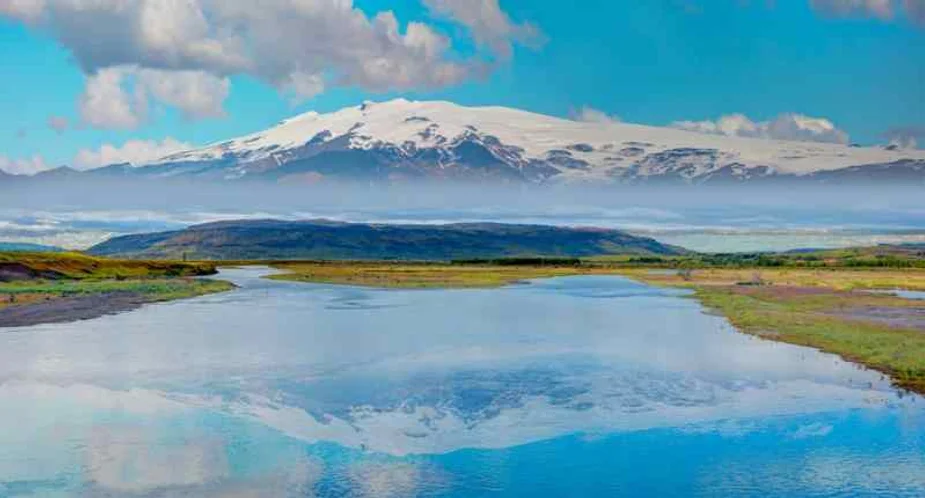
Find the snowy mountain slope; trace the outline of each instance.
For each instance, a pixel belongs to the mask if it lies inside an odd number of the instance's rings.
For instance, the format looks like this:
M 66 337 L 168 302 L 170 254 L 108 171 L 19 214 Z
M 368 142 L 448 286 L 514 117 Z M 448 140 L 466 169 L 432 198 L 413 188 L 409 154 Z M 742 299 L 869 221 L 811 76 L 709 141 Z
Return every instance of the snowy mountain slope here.
M 748 181 L 761 178 L 802 176 L 825 171 L 872 165 L 888 170 L 893 163 L 925 164 L 925 151 L 854 147 L 837 144 L 777 141 L 701 134 L 682 130 L 619 123 L 607 124 L 578 122 L 502 107 L 465 107 L 446 102 L 415 102 L 399 99 L 381 103 L 367 103 L 328 114 L 310 112 L 285 121 L 268 130 L 199 149 L 173 154 L 137 170 L 151 176 L 213 176 L 228 179 L 265 177 L 277 180 L 335 178 L 394 179 L 424 177 L 542 182 L 618 181 L 627 182 L 661 180 L 697 183 L 712 181 Z

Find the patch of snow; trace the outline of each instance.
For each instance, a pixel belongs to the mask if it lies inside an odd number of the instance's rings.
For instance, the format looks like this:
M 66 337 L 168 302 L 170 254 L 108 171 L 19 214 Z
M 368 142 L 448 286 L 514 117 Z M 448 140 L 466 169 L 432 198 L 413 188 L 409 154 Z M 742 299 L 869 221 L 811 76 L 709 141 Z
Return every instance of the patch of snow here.
M 324 142 L 348 136 L 350 148 L 368 150 L 388 145 L 403 150 L 441 148 L 474 134 L 482 138 L 493 137 L 506 147 L 521 150 L 523 160 L 547 160 L 552 151 L 569 151 L 574 164 L 587 163 L 588 168 L 558 167 L 564 177 L 603 179 L 612 173 L 615 162 L 625 167 L 654 154 L 669 158 L 680 150 L 713 150 L 713 156 L 698 154 L 677 160 L 684 163 L 685 175 L 698 176 L 729 166 L 740 168 L 765 167 L 779 173 L 802 174 L 868 164 L 888 163 L 904 159 L 925 160 L 925 151 L 850 146 L 838 144 L 782 141 L 698 133 L 684 130 L 622 123 L 591 123 L 574 121 L 503 107 L 466 107 L 443 101 L 420 102 L 398 99 L 379 103 L 368 102 L 327 114 L 312 111 L 286 120 L 273 128 L 243 137 L 164 158 L 160 163 L 211 161 L 231 156 L 241 163 L 277 158 L 276 154 L 304 146 L 315 137 L 322 137 Z M 638 174 L 659 174 L 663 169 L 650 160 L 652 172 L 642 165 Z M 615 158 L 615 151 L 626 151 L 622 158 Z

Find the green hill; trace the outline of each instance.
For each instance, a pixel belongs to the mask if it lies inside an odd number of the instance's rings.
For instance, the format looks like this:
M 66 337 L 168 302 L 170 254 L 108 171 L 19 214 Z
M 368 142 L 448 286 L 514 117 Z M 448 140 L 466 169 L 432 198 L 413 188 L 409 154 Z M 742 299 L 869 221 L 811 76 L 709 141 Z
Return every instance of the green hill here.
M 684 253 L 682 249 L 662 244 L 653 239 L 633 236 L 619 230 L 485 223 L 470 223 L 439 225 L 352 224 L 319 220 L 303 221 L 250 220 L 220 222 L 194 226 L 180 231 L 123 236 L 102 243 L 90 249 L 89 254 L 134 258 L 229 260 L 399 260 L 442 261 L 467 259 L 533 256 L 552 257 L 582 257 L 619 254 L 640 255 L 673 255 Z

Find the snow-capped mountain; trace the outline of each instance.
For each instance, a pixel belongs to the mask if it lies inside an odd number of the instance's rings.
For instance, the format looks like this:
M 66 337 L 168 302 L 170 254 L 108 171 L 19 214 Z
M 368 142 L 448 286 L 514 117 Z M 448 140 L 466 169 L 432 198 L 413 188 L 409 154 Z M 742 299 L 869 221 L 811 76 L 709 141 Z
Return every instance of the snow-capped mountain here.
M 231 179 L 265 178 L 280 181 L 317 181 L 325 179 L 353 179 L 399 181 L 416 178 L 546 183 L 553 182 L 674 182 L 697 183 L 805 178 L 831 182 L 872 174 L 889 176 L 895 167 L 901 170 L 900 177 L 925 182 L 925 151 L 806 142 L 791 142 L 702 134 L 684 130 L 619 123 L 608 124 L 580 122 L 501 107 L 465 107 L 447 102 L 415 102 L 399 99 L 381 103 L 368 103 L 327 114 L 310 112 L 285 121 L 265 131 L 202 148 L 177 153 L 138 168 L 110 167 L 100 171 L 161 177 L 192 176 Z

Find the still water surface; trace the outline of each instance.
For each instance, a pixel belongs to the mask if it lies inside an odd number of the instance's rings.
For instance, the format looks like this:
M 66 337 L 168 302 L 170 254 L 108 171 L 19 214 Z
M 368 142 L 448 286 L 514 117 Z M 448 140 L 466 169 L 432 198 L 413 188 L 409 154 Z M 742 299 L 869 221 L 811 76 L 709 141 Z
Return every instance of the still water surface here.
M 159 305 L 94 321 L 0 330 L 0 496 L 322 496 L 925 496 L 925 399 L 895 392 L 881 376 L 815 351 L 737 334 L 722 318 L 710 315 L 679 291 L 656 289 L 616 277 L 581 277 L 546 280 L 495 290 L 396 291 L 274 282 L 259 278 L 266 269 L 239 269 L 222 274 L 242 287 L 236 292 Z

